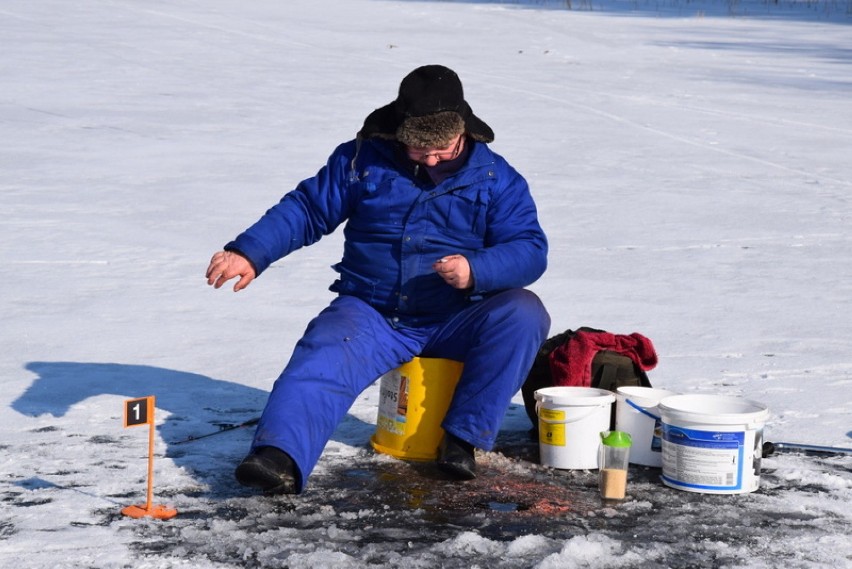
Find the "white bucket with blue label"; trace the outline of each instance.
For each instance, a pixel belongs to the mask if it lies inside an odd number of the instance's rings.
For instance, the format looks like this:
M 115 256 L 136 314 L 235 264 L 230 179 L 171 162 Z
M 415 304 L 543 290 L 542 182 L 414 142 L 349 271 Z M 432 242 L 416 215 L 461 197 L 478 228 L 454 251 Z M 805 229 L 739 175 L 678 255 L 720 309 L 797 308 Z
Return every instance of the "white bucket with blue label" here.
M 662 423 L 662 480 L 667 486 L 692 492 L 722 494 L 741 494 L 759 489 L 764 426 L 769 414 L 767 407 L 759 403 L 736 397 L 696 394 L 665 397 L 658 405 Z

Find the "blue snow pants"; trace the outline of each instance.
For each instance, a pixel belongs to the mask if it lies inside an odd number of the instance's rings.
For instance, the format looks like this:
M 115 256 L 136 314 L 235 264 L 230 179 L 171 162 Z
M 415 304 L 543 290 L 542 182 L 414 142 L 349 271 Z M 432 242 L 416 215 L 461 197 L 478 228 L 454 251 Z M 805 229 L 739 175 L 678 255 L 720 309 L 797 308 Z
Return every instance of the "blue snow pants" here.
M 297 466 L 298 490 L 302 491 L 326 444 L 358 396 L 382 375 L 417 356 L 463 361 L 464 367 L 442 426 L 448 432 L 486 451 L 492 448 L 508 406 L 526 378 L 535 356 L 550 330 L 550 318 L 539 298 L 527 289 L 511 289 L 474 303 L 442 323 L 414 328 L 392 325 L 387 318 L 361 300 L 351 296 L 340 296 L 310 322 L 304 335 L 296 345 L 289 363 L 275 383 L 257 428 L 252 447 L 274 446 L 289 454 Z

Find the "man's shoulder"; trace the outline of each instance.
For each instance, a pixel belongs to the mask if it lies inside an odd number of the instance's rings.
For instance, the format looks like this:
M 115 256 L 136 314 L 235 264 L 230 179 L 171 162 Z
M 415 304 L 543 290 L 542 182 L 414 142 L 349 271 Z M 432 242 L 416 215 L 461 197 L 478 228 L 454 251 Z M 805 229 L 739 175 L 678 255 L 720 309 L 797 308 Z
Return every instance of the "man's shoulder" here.
M 469 163 L 472 166 L 478 168 L 487 168 L 499 178 L 509 181 L 519 178 L 523 179 L 520 173 L 500 154 L 492 149 L 488 144 L 477 142 L 473 148 Z
M 353 156 L 356 151 L 356 140 L 352 139 L 341 143 L 335 148 L 331 155 L 332 157 L 339 156 Z

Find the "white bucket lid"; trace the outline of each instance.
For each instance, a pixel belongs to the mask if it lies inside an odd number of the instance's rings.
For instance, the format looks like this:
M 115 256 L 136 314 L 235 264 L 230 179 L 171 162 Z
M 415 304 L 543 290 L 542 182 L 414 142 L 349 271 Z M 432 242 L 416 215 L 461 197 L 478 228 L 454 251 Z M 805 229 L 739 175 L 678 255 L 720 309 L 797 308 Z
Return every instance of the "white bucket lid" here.
M 596 388 L 569 386 L 557 386 L 539 389 L 535 391 L 534 398 L 544 404 L 553 404 L 563 406 L 600 406 L 610 404 L 615 401 L 615 397 L 611 391 Z
M 637 386 L 625 386 L 616 388 L 616 394 L 621 396 L 642 407 L 652 407 L 657 405 L 659 401 L 666 397 L 677 395 L 677 393 L 663 389 Z
M 724 396 L 704 394 L 690 394 L 688 395 L 676 395 L 664 398 L 658 403 L 658 409 L 662 417 L 676 420 L 695 421 L 727 425 L 747 423 L 756 423 L 765 421 L 769 414 L 769 410 L 765 405 L 751 400 L 730 396 Z

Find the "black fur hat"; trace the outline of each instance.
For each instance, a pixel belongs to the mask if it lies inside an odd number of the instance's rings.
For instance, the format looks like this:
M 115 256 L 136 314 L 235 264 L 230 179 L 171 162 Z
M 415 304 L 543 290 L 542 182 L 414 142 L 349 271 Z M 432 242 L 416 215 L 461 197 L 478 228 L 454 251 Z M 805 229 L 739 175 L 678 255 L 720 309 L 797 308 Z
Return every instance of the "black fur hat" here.
M 476 140 L 483 142 L 492 142 L 495 134 L 486 123 L 474 115 L 469 104 L 465 101 L 461 82 L 457 74 L 449 68 L 439 65 L 427 65 L 416 69 L 407 75 L 401 82 L 397 99 L 391 103 L 374 111 L 366 118 L 359 135 L 364 138 L 376 137 L 397 140 L 408 146 L 419 148 L 444 147 L 455 137 L 463 133 Z

